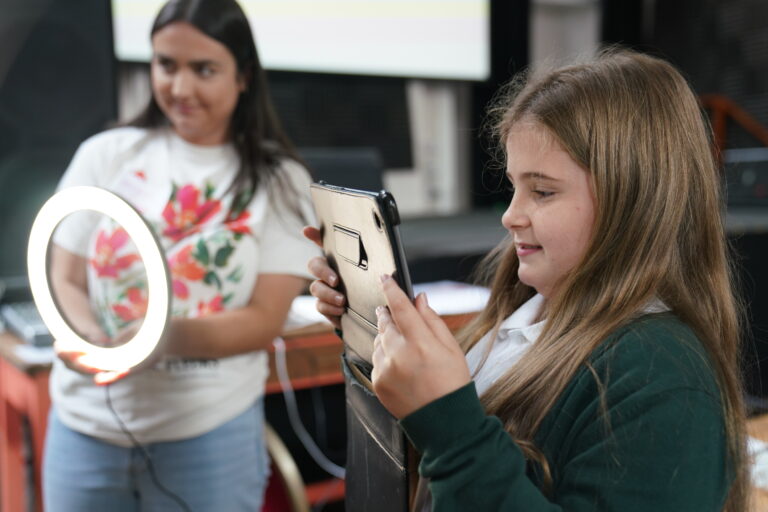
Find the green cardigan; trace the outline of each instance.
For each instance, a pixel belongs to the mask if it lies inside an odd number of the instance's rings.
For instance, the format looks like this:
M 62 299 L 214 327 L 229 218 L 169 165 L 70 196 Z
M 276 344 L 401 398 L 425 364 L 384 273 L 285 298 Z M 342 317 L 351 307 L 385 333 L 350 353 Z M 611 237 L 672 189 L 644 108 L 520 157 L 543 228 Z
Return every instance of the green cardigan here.
M 722 510 L 730 483 L 723 415 L 715 377 L 696 335 L 673 315 L 664 313 L 644 316 L 616 332 L 597 349 L 590 360 L 605 386 L 610 429 L 601 410 L 595 379 L 586 367 L 579 370 L 547 415 L 534 439 L 549 461 L 554 483 L 550 496 L 541 491 L 540 471 L 527 462 L 496 416 L 486 416 L 472 383 L 423 407 L 400 421 L 402 427 L 422 457 L 418 472 L 430 480 L 434 511 L 529 511 L 701 512 Z

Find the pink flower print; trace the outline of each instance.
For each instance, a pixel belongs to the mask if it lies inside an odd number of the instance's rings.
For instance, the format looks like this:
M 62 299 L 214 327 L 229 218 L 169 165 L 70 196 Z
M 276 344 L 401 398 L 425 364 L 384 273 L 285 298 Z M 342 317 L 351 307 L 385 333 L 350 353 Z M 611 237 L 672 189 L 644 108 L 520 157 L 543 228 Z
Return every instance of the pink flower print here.
M 115 304 L 111 306 L 113 310 L 123 322 L 128 323 L 138 319 L 143 319 L 146 313 L 148 300 L 141 289 L 134 287 L 132 287 L 126 290 L 126 296 L 128 300 L 128 304 Z
M 246 234 L 250 234 L 251 232 L 250 228 L 247 224 L 247 222 L 250 217 L 250 212 L 245 210 L 239 213 L 237 218 L 229 220 L 225 222 L 225 226 L 231 231 L 235 233 Z
M 168 202 L 163 212 L 163 216 L 168 225 L 163 231 L 163 235 L 175 241 L 179 240 L 200 230 L 200 226 L 207 221 L 221 209 L 220 201 L 207 199 L 200 205 L 200 191 L 194 185 L 185 185 L 176 192 L 175 198 Z
M 177 253 L 170 259 L 169 264 L 172 276 L 172 287 L 174 295 L 181 299 L 187 299 L 189 295 L 189 289 L 183 280 L 196 281 L 202 280 L 205 275 L 206 271 L 192 256 L 193 245 L 187 245 Z
M 206 303 L 202 301 L 199 301 L 198 306 L 198 316 L 200 317 L 208 315 L 214 313 L 218 312 L 223 311 L 224 307 L 224 301 L 223 296 L 219 294 L 213 298 L 210 302 Z
M 141 179 L 141 180 L 146 181 L 146 173 L 142 170 L 138 170 L 134 172 L 135 176 L 136 176 Z
M 129 237 L 124 228 L 120 227 L 110 234 L 102 229 L 98 234 L 95 246 L 95 255 L 90 261 L 91 266 L 96 270 L 98 277 L 108 277 L 117 278 L 119 272 L 128 268 L 135 262 L 140 260 L 139 255 L 134 253 L 117 257 L 117 252 L 128 242 Z

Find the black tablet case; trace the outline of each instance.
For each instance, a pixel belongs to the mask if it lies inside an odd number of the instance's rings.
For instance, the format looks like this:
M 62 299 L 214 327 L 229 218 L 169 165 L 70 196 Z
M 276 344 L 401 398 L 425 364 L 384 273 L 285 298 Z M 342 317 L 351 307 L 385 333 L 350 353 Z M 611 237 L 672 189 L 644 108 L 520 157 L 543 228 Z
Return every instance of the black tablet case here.
M 347 309 L 340 322 L 345 351 L 342 359 L 347 409 L 347 452 L 345 509 L 351 511 L 382 512 L 407 512 L 417 484 L 416 454 L 394 418 L 382 405 L 373 392 L 370 380 L 373 340 L 377 333 L 375 308 L 387 304 L 380 287 L 380 275 L 389 273 L 409 296 L 413 297 L 410 280 L 397 228 L 400 222 L 395 201 L 385 190 L 378 193 L 348 189 L 322 184 L 312 184 L 311 192 L 322 234 L 324 251 L 329 263 L 337 272 L 341 279 L 340 290 L 347 296 Z

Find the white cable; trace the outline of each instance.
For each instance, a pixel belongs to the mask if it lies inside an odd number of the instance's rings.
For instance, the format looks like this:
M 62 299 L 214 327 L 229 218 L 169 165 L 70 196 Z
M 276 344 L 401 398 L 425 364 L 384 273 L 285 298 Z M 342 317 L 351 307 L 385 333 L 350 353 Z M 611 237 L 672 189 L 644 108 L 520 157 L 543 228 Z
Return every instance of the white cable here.
M 299 413 L 294 391 L 289 378 L 285 352 L 286 352 L 284 340 L 279 337 L 274 340 L 276 366 L 278 377 L 283 393 L 285 400 L 290 423 L 293 429 L 313 460 L 325 471 L 335 477 L 341 479 L 345 479 L 345 469 L 329 460 L 318 447 L 306 430 L 301 420 Z

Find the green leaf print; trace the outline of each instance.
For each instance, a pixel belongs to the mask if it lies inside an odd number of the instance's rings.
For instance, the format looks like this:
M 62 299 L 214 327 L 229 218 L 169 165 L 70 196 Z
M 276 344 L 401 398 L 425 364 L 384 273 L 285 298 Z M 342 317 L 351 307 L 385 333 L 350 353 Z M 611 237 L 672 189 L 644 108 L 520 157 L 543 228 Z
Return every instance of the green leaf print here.
M 212 234 L 208 239 L 210 244 L 219 246 L 224 244 L 228 242 L 229 238 L 229 233 L 225 230 L 221 230 Z
M 219 267 L 225 267 L 227 264 L 229 258 L 234 251 L 234 247 L 227 243 L 225 246 L 220 248 L 216 253 L 214 260 L 215 265 Z
M 213 271 L 208 271 L 202 280 L 209 285 L 216 285 L 217 289 L 221 290 L 222 284 L 217 274 Z
M 209 251 L 204 241 L 201 238 L 196 245 L 196 250 L 193 257 L 198 261 L 204 266 L 208 266 L 210 261 Z
M 227 275 L 226 280 L 230 281 L 231 282 L 236 283 L 240 282 L 243 276 L 242 265 L 238 265 L 234 270 Z
M 205 197 L 206 199 L 210 199 L 213 195 L 215 188 L 211 183 L 206 183 L 205 192 Z
M 230 293 L 223 296 L 223 302 L 226 304 L 228 304 L 233 297 L 234 295 L 234 293 Z

